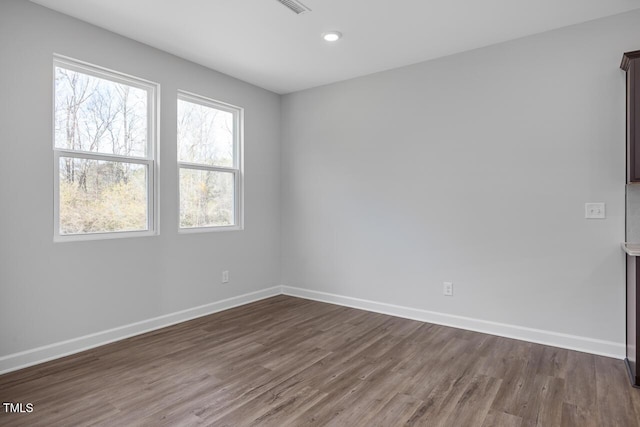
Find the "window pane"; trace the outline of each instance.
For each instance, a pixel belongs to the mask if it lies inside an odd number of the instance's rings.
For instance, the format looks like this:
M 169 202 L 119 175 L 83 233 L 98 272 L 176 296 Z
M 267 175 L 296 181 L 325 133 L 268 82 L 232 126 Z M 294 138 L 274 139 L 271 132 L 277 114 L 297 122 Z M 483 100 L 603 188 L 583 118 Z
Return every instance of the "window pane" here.
M 184 228 L 234 225 L 234 174 L 225 172 L 209 171 L 181 168 L 180 173 L 180 226 Z
M 61 157 L 59 167 L 59 196 L 60 200 L 59 215 L 60 235 L 126 231 L 142 231 L 148 229 L 147 216 L 147 165 L 118 162 Z
M 178 99 L 178 161 L 222 167 L 234 167 L 234 117 L 233 113 L 202 105 Z
M 128 156 L 147 157 L 147 94 L 146 90 L 107 80 L 60 67 L 55 67 L 55 144 L 56 148 Z

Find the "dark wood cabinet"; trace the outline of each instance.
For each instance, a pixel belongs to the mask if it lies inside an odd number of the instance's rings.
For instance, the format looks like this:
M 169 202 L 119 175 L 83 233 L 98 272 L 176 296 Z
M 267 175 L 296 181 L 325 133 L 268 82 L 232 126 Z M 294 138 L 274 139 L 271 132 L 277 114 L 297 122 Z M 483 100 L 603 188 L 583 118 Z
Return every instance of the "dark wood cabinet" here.
M 626 71 L 627 121 L 627 182 L 640 182 L 640 50 L 636 51 L 624 53 L 621 68 Z
M 632 384 L 636 387 L 640 387 L 640 375 L 638 363 L 640 359 L 639 347 L 640 337 L 640 317 L 638 311 L 640 304 L 640 247 L 639 242 L 633 242 L 625 245 L 627 252 L 626 309 L 626 357 L 625 361 L 629 372 Z M 640 50 L 624 53 L 621 68 L 626 71 L 626 114 L 627 132 L 626 136 L 627 158 L 627 183 L 633 183 L 640 182 Z M 630 246 L 636 246 L 635 252 L 628 250 Z

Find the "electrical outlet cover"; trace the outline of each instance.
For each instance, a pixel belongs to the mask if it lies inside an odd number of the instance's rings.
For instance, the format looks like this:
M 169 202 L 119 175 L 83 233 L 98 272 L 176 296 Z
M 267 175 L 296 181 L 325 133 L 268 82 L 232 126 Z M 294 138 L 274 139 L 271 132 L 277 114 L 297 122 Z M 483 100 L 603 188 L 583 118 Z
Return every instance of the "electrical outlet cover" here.
M 451 282 L 444 282 L 443 285 L 443 294 L 446 296 L 452 296 L 453 294 L 453 283 Z
M 605 207 L 605 203 L 599 202 L 591 202 L 589 203 L 585 203 L 585 218 L 590 219 L 602 219 L 606 218 Z

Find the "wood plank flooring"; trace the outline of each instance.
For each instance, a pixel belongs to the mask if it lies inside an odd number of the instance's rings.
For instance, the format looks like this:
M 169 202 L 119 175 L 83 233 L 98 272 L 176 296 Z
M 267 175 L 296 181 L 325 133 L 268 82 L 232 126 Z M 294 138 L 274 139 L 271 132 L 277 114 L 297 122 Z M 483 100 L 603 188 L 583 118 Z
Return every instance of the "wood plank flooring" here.
M 7 414 L 0 410 L 0 426 L 130 426 L 180 426 L 203 425 L 226 426 L 294 426 L 317 425 L 342 426 L 596 426 L 640 426 L 640 390 L 630 387 L 623 361 L 295 298 L 278 296 L 122 341 L 37 366 L 0 376 L 0 399 L 4 402 L 33 403 L 34 411 L 28 414 Z

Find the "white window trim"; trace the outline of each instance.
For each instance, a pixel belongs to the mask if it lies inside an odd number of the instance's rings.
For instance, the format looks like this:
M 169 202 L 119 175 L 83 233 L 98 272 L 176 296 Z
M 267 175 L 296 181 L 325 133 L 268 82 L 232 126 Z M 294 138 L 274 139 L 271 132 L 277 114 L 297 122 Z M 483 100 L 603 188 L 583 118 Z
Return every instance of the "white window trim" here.
M 158 118 L 159 114 L 160 84 L 61 55 L 54 54 L 52 69 L 52 143 L 54 155 L 54 242 L 66 242 L 154 236 L 159 234 L 159 171 L 159 152 L 158 148 L 159 130 Z M 147 157 L 123 156 L 111 154 L 62 149 L 55 147 L 55 67 L 60 67 L 97 77 L 146 90 L 148 95 L 147 104 Z M 79 234 L 60 234 L 60 220 L 59 216 L 60 206 L 59 187 L 60 183 L 59 168 L 60 157 L 69 157 L 96 160 L 124 162 L 142 165 L 147 167 L 147 230 L 133 231 L 100 232 Z
M 178 89 L 177 100 L 182 100 L 188 102 L 229 112 L 234 115 L 234 164 L 231 168 L 177 161 L 177 189 L 178 193 L 177 216 L 177 221 L 178 233 L 184 234 L 210 232 L 233 231 L 244 230 L 244 224 L 244 108 L 219 101 L 193 93 Z M 184 168 L 211 171 L 226 172 L 234 174 L 234 225 L 224 226 L 180 227 L 180 170 Z

